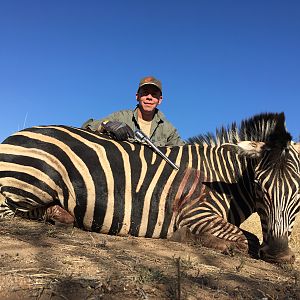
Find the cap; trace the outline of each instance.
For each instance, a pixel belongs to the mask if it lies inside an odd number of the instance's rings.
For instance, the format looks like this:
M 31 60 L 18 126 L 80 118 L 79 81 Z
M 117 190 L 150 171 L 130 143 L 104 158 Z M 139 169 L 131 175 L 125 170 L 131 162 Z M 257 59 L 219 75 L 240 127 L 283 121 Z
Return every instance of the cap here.
M 145 77 L 141 79 L 139 84 L 139 88 L 145 85 L 146 85 L 150 84 L 156 86 L 162 93 L 162 86 L 161 81 L 152 76 L 148 76 L 146 77 Z

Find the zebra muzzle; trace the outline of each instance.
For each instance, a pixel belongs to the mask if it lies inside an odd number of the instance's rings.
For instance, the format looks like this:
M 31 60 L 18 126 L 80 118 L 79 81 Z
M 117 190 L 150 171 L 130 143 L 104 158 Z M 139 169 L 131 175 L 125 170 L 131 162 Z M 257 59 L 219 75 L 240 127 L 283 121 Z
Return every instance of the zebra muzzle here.
M 289 248 L 286 236 L 281 238 L 271 239 L 267 242 L 269 243 L 263 242 L 263 243 L 259 251 L 259 257 L 263 260 L 273 263 L 294 263 L 295 259 L 295 255 L 293 251 Z

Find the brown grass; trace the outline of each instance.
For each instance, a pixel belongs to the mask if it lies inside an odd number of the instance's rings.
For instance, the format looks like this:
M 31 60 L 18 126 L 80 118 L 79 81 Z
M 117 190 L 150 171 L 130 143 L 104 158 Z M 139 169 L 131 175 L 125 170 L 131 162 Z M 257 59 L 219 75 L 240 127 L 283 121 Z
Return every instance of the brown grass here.
M 300 299 L 300 259 L 299 247 L 300 243 L 299 218 L 296 223 L 291 242 L 291 247 L 296 253 L 296 263 L 292 266 L 283 267 L 236 254 L 224 255 L 212 250 L 196 245 L 183 244 L 162 240 L 111 236 L 82 231 L 76 228 L 55 226 L 48 224 L 27 221 L 16 218 L 12 220 L 0 220 L 0 300 L 30 299 L 47 300 L 60 300 L 133 299 L 200 299 L 205 300 L 217 299 L 222 300 L 239 299 L 288 299 L 293 300 Z M 256 234 L 261 238 L 260 222 L 256 214 L 243 224 L 243 228 Z
M 55 226 L 47 224 L 18 219 L 8 221 L 0 220 L 0 277 L 0 300 L 25 300 L 29 299 L 52 300 L 141 299 L 199 299 L 203 300 L 212 299 L 230 300 L 235 299 L 289 299 L 293 300 L 300 299 L 299 260 L 294 265 L 284 269 L 278 266 L 237 254 L 223 255 L 215 251 L 200 246 L 177 243 L 164 240 L 111 236 L 89 232 L 85 232 L 76 228 Z

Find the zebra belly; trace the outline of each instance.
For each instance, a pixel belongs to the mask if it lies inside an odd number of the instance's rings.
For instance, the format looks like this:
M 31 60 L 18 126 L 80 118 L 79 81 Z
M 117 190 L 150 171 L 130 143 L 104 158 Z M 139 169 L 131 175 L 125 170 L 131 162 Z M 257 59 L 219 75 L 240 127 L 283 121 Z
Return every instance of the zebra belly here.
M 76 222 L 82 227 L 87 230 L 106 234 L 124 236 L 130 235 L 142 237 L 161 238 L 165 238 L 172 233 L 173 229 L 174 221 L 173 215 L 168 208 L 168 204 L 165 202 L 161 203 L 154 198 L 141 200 L 139 196 L 127 199 L 127 203 L 123 198 L 116 198 L 110 202 L 104 198 L 96 200 L 93 207 L 86 207 L 85 212 L 80 211 L 80 206 L 75 207 L 74 211 Z

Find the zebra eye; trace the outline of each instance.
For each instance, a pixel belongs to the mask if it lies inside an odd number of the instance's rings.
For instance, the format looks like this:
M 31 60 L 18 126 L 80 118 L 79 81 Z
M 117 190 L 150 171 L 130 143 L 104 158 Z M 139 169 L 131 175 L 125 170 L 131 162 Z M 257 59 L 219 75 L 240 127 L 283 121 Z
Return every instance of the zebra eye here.
M 260 216 L 264 214 L 264 211 L 262 207 L 259 207 L 257 210 L 257 212 Z

